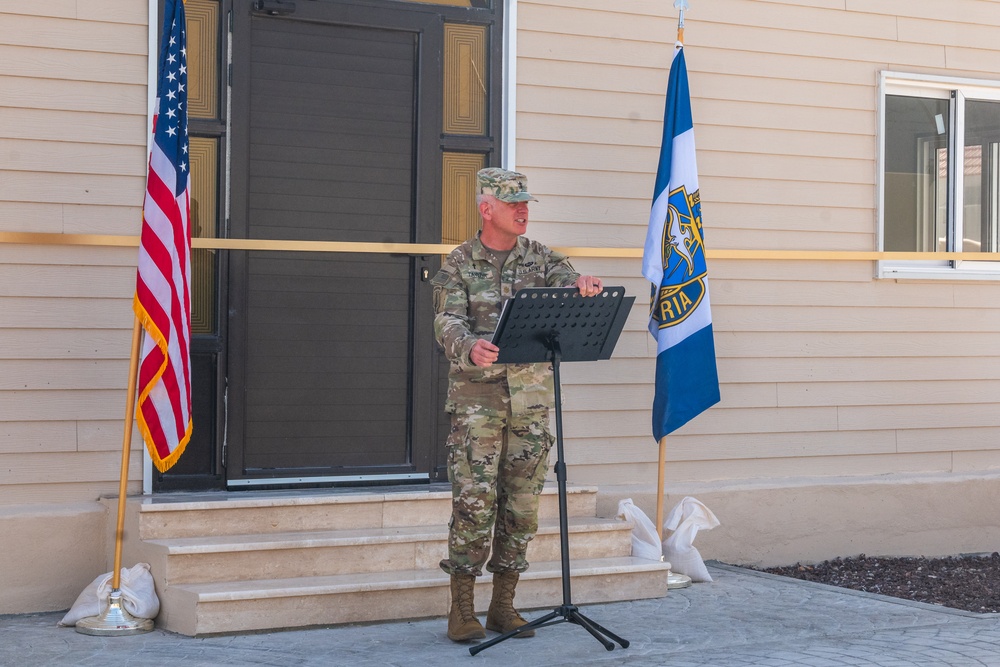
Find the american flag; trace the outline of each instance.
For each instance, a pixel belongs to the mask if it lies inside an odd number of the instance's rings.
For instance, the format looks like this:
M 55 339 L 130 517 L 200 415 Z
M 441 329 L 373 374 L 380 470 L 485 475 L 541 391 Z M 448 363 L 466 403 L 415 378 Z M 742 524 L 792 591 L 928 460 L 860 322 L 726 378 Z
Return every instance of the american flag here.
M 185 18 L 183 0 L 166 0 L 158 69 L 157 94 L 154 107 L 153 134 L 144 205 L 134 309 L 145 331 L 139 369 L 136 419 L 154 464 L 162 472 L 170 468 L 182 454 L 191 436 L 190 297 L 190 181 L 188 151 L 187 86 Z

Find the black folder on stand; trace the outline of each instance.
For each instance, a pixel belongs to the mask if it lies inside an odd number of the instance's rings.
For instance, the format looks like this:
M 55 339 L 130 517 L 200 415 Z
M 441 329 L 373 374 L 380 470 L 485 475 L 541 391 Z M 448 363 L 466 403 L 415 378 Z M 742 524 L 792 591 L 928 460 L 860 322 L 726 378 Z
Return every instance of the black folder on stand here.
M 576 287 L 564 288 L 523 288 L 505 303 L 492 342 L 500 348 L 498 363 L 531 363 L 551 360 L 550 339 L 555 334 L 558 338 L 561 361 L 609 360 L 636 297 L 626 296 L 624 287 L 607 287 L 598 296 L 582 297 Z

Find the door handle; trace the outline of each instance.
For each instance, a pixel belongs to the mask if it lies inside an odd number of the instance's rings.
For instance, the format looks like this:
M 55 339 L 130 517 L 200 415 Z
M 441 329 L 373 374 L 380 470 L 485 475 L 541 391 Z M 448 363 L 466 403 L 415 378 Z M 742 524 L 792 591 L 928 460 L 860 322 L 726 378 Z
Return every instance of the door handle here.
M 282 15 L 294 13 L 295 9 L 295 3 L 289 0 L 254 0 L 253 7 L 254 11 L 271 15 Z

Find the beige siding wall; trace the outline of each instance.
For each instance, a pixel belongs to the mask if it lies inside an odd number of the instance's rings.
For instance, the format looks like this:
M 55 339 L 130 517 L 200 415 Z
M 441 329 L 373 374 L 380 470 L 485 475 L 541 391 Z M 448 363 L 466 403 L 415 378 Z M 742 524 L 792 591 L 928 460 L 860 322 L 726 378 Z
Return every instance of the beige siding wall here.
M 925 481 L 896 496 L 896 509 L 930 497 L 922 514 L 934 514 L 933 500 L 970 510 L 940 525 L 937 553 L 980 548 L 982 496 L 995 493 L 995 484 L 968 494 L 977 477 L 1000 471 L 1000 283 L 878 281 L 869 262 L 714 260 L 710 269 L 723 402 L 668 439 L 670 489 L 702 487 L 704 499 L 744 533 L 713 531 L 708 556 L 780 561 L 841 554 L 845 543 L 870 552 L 916 549 L 923 518 L 904 525 L 905 540 L 887 541 L 878 520 L 859 539 L 855 519 L 886 495 L 861 481 L 854 492 L 862 511 L 839 512 L 843 491 L 800 478 L 893 476 Z M 708 247 L 869 250 L 875 247 L 876 75 L 882 70 L 1000 79 L 1000 3 L 980 0 L 694 0 L 686 33 Z M 0 244 L 0 533 L 26 538 L 0 547 L 0 560 L 12 574 L 0 581 L 0 614 L 64 607 L 106 564 L 105 515 L 95 498 L 116 491 L 134 290 L 135 249 Z M 665 0 L 520 0 L 518 18 L 517 161 L 542 201 L 533 206 L 533 236 L 552 245 L 640 247 L 644 236 L 660 135 L 664 91 L 676 24 L 675 12 Z M 0 4 L 0 231 L 137 235 L 146 166 L 147 0 L 47 0 Z M 611 362 L 566 365 L 564 372 L 570 478 L 573 483 L 654 485 L 656 452 L 649 426 L 654 349 L 639 305 Z M 648 290 L 637 261 L 580 258 L 577 267 L 622 284 L 642 302 Z M 758 533 L 755 516 L 759 505 L 801 510 L 798 539 Z M 748 502 L 743 491 L 756 483 L 783 487 Z M 132 442 L 131 490 L 139 489 L 138 436 Z M 842 541 L 815 542 L 817 522 Z M 64 535 L 73 549 L 40 538 Z M 962 541 L 952 527 L 969 516 Z M 786 538 L 784 552 L 767 551 Z
M 709 269 L 723 402 L 668 438 L 668 483 L 781 479 L 793 477 L 1000 472 L 1000 283 L 875 281 L 872 262 L 714 260 Z M 881 69 L 1000 80 L 1000 3 L 974 0 L 715 0 L 690 3 L 685 39 L 693 106 L 707 246 L 712 248 L 874 250 L 876 245 L 876 82 Z M 533 235 L 556 246 L 642 246 L 659 146 L 666 81 L 676 30 L 676 12 L 668 1 L 650 0 L 610 4 L 601 0 L 523 0 L 518 13 L 517 167 L 528 174 L 541 201 L 533 207 Z M 654 347 L 644 328 L 644 305 L 638 305 L 612 362 L 567 365 L 564 374 L 568 458 L 573 482 L 654 485 L 657 451 L 649 427 Z M 580 260 L 575 263 L 647 300 L 648 284 L 639 277 L 639 261 Z
M 0 231 L 137 235 L 141 220 L 146 144 L 148 5 L 144 0 L 49 0 L 39 3 L 0 3 Z M 0 244 L 0 505 L 92 501 L 117 489 L 132 318 L 131 307 L 136 249 Z M 135 490 L 139 486 L 141 457 L 135 455 L 130 474 Z

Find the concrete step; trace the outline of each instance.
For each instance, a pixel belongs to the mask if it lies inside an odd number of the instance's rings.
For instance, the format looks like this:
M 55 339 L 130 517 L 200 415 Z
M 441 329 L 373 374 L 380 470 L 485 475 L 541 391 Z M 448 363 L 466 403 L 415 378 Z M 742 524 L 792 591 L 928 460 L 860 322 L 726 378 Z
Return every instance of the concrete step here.
M 447 527 L 452 495 L 439 485 L 430 489 L 396 488 L 167 495 L 129 501 L 123 557 L 126 562 L 149 562 L 161 603 L 157 626 L 182 634 L 197 635 L 447 615 L 450 579 L 437 565 L 447 554 Z M 665 596 L 668 570 L 662 563 L 631 558 L 631 526 L 621 521 L 596 518 L 596 487 L 571 487 L 567 499 L 573 602 L 581 604 Z M 542 491 L 538 534 L 529 547 L 530 570 L 522 576 L 517 597 L 519 608 L 554 608 L 562 603 L 558 495 L 553 484 Z M 477 586 L 477 605 L 484 610 L 490 597 L 491 577 L 486 575 Z
M 160 574 L 166 586 L 231 580 L 236 572 L 241 579 L 260 579 L 326 576 L 330 575 L 410 570 L 436 569 L 440 560 L 447 555 L 447 527 L 444 522 L 435 526 L 415 526 L 327 531 L 312 531 L 145 540 L 146 557 Z M 631 551 L 631 526 L 621 521 L 588 517 L 573 517 L 568 519 L 570 554 L 573 559 L 629 556 Z M 538 533 L 530 545 L 528 554 L 531 561 L 559 561 L 561 552 L 558 519 L 540 519 Z
M 443 571 L 436 569 L 176 585 L 161 594 L 161 612 L 156 624 L 161 628 L 191 636 L 221 633 L 345 623 L 446 616 L 449 603 L 449 578 Z M 579 604 L 661 597 L 667 594 L 667 569 L 664 563 L 628 557 L 573 560 L 571 564 L 572 603 Z M 517 592 L 517 605 L 521 610 L 540 609 L 549 611 L 563 603 L 560 562 L 533 562 L 531 569 L 523 574 Z M 476 590 L 476 608 L 484 612 L 490 599 L 491 576 L 479 578 Z M 526 614 L 529 620 L 538 614 Z M 446 628 L 442 619 L 442 636 Z
M 137 513 L 136 523 L 141 541 L 206 536 L 301 532 L 308 531 L 443 525 L 449 521 L 451 507 L 451 491 L 418 491 L 403 489 L 386 492 L 338 490 L 321 493 L 280 492 L 195 494 L 172 496 L 166 495 L 129 503 L 129 510 Z M 568 516 L 594 516 L 596 512 L 597 487 L 570 487 L 567 494 Z M 558 499 L 556 487 L 547 485 L 540 498 L 539 519 L 558 518 Z

